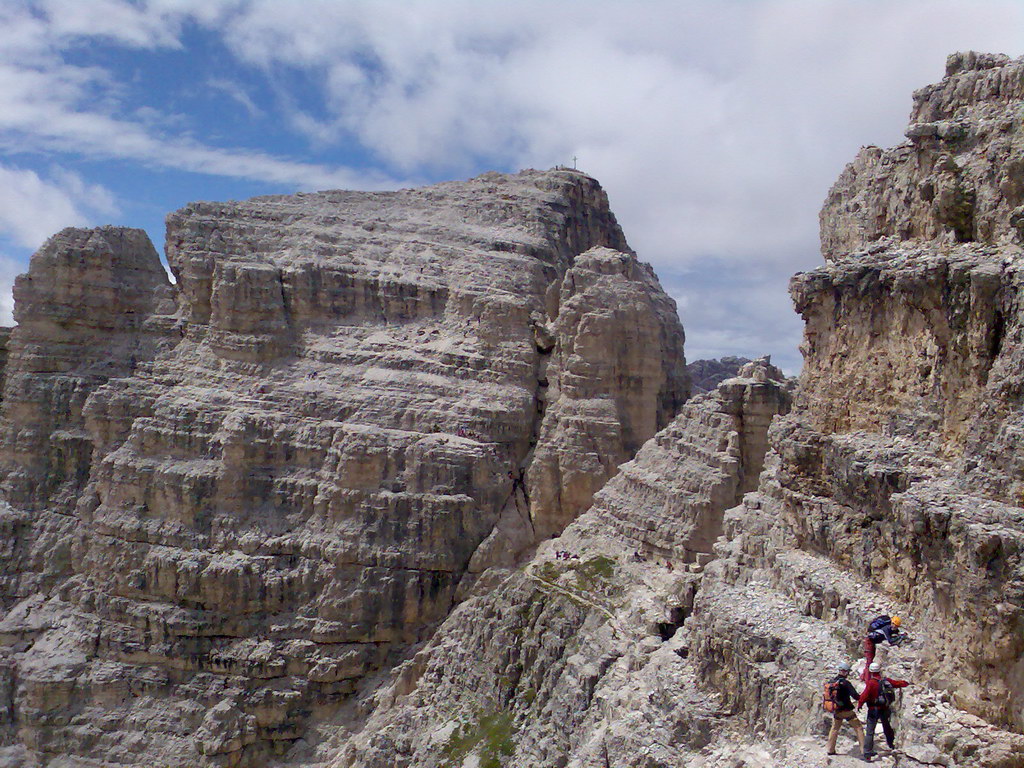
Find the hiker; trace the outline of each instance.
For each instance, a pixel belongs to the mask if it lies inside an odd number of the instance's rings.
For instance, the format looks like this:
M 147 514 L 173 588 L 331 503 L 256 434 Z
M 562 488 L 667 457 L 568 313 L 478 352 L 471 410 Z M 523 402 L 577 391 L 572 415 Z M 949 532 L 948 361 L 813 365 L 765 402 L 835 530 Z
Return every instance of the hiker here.
M 898 646 L 906 638 L 899 630 L 902 621 L 899 616 L 890 617 L 886 615 L 881 615 L 870 622 L 863 644 L 865 663 L 861 676 L 862 681 L 867 682 L 870 676 L 869 668 L 875 658 L 877 645 L 884 641 L 892 645 Z
M 864 689 L 858 699 L 857 707 L 858 711 L 867 702 L 868 708 L 866 723 L 866 735 L 863 752 L 865 761 L 869 761 L 877 754 L 874 750 L 874 735 L 877 724 L 881 721 L 886 741 L 890 750 L 894 748 L 895 735 L 890 721 L 891 707 L 895 699 L 895 689 L 908 686 L 909 682 L 881 676 L 881 665 L 877 662 L 872 662 L 869 667 L 870 676 Z
M 854 698 L 858 696 L 858 692 L 848 678 L 852 668 L 850 664 L 844 661 L 837 665 L 837 675 L 825 685 L 824 708 L 834 716 L 828 737 L 827 755 L 836 755 L 835 747 L 839 733 L 844 723 L 849 723 L 854 730 L 856 738 L 862 752 L 864 751 L 864 732 L 860 721 L 855 711 Z

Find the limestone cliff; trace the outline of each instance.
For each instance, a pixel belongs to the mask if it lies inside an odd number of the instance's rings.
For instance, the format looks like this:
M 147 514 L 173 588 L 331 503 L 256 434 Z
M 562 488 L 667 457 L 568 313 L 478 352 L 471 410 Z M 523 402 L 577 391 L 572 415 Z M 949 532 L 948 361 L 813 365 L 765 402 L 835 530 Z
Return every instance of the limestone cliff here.
M 916 92 L 907 143 L 891 149 L 867 148 L 847 167 L 827 198 L 821 217 L 825 267 L 793 278 L 793 301 L 806 322 L 799 394 L 791 414 L 776 421 L 769 434 L 770 449 L 758 491 L 725 516 L 726 537 L 707 570 L 695 604 L 691 655 L 698 655 L 699 675 L 752 727 L 777 740 L 817 728 L 815 679 L 833 659 L 856 655 L 866 620 L 882 611 L 906 617 L 913 642 L 888 654 L 886 662 L 893 675 L 912 680 L 896 716 L 902 747 L 895 765 L 1024 766 L 1024 720 L 1019 702 L 1024 692 L 1024 514 L 1020 492 L 1019 375 L 1023 350 L 1019 317 L 1021 245 L 1011 224 L 1018 203 L 1006 181 L 1020 152 L 1023 61 L 973 53 L 950 56 L 943 82 Z M 777 741 L 775 749 L 800 764 L 800 752 Z
M 822 241 L 830 266 L 793 279 L 794 301 L 807 322 L 800 420 L 782 428 L 778 488 L 769 493 L 787 508 L 808 511 L 792 521 L 795 539 L 855 571 L 906 604 L 929 637 L 919 673 L 954 697 L 959 706 L 1002 726 L 1024 732 L 1020 698 L 1024 693 L 1024 516 L 1020 433 L 1022 336 L 1019 307 L 1024 253 L 1015 225 L 1020 202 L 1012 181 L 1024 141 L 1018 118 L 1024 61 L 973 53 L 950 56 L 944 81 L 916 92 L 907 143 L 890 150 L 864 149 L 831 191 L 822 214 Z
M 842 174 L 822 209 L 823 268 L 794 277 L 790 292 L 805 322 L 804 367 L 797 391 L 767 359 L 750 362 L 710 392 L 685 401 L 681 330 L 653 275 L 629 250 L 595 181 L 571 171 L 498 176 L 381 196 L 336 192 L 186 208 L 169 219 L 167 253 L 177 284 L 161 280 L 152 251 L 123 229 L 64 233 L 41 250 L 19 292 L 19 326 L 11 335 L 1 416 L 3 580 L 0 584 L 0 764 L 16 766 L 270 765 L 327 768 L 813 768 L 860 765 L 848 735 L 836 756 L 825 756 L 821 689 L 836 661 L 857 659 L 866 623 L 879 612 L 903 615 L 910 642 L 879 653 L 888 673 L 912 681 L 894 708 L 899 750 L 883 758 L 889 767 L 1024 768 L 1024 458 L 1017 438 L 1024 430 L 1021 201 L 1013 178 L 1021 150 L 1024 60 L 958 53 L 941 83 L 918 91 L 907 142 L 891 149 L 866 148 Z M 130 272 L 141 288 L 68 313 L 69 281 L 122 282 Z
M 888 674 L 913 681 L 895 707 L 899 750 L 882 758 L 887 766 L 1024 767 L 1024 504 L 1020 445 L 1024 341 L 1019 312 L 1022 255 L 1012 177 L 1022 135 L 1024 60 L 962 53 L 951 57 L 942 83 L 917 92 L 908 142 L 890 150 L 868 148 L 841 174 L 821 213 L 825 267 L 793 278 L 793 301 L 806 322 L 803 375 L 792 409 L 780 375 L 761 360 L 711 394 L 696 398 L 595 496 L 595 504 L 522 570 L 485 574 L 495 586 L 462 603 L 424 648 L 402 665 L 387 685 L 364 696 L 357 725 L 323 724 L 323 737 L 342 746 L 306 754 L 334 766 L 562 766 L 811 768 L 862 765 L 848 736 L 837 756 L 825 756 L 821 687 L 838 660 L 856 660 L 868 620 L 882 612 L 904 616 L 911 641 L 880 653 Z
M 608 476 L 671 417 L 688 395 L 682 332 L 671 300 L 630 250 L 597 182 L 575 171 L 529 172 L 391 193 L 332 192 L 191 205 L 168 217 L 166 254 L 176 282 L 170 284 L 144 232 L 120 229 L 66 230 L 44 244 L 15 288 L 16 316 L 0 409 L 2 576 L 0 589 L 0 765 L 263 765 L 301 743 L 311 721 L 337 716 L 362 680 L 391 664 L 450 610 L 459 590 L 468 595 L 475 574 L 570 523 Z M 592 455 L 568 455 L 585 440 Z
M 772 417 L 789 409 L 790 399 L 781 372 L 760 360 L 716 390 L 688 401 L 675 420 L 642 448 L 596 496 L 594 505 L 558 538 L 545 544 L 526 568 L 492 575 L 498 586 L 461 604 L 422 650 L 397 671 L 390 686 L 380 689 L 365 704 L 373 713 L 330 765 L 368 768 L 484 765 L 557 766 L 689 766 L 726 722 L 719 696 L 702 691 L 678 631 L 688 621 L 703 568 L 713 557 L 712 548 L 723 529 L 723 516 L 756 482 Z
M 747 358 L 732 356 L 725 356 L 720 359 L 709 359 L 695 360 L 688 363 L 687 367 L 690 375 L 692 391 L 696 394 L 712 391 L 724 380 L 736 376 L 742 366 L 750 362 Z

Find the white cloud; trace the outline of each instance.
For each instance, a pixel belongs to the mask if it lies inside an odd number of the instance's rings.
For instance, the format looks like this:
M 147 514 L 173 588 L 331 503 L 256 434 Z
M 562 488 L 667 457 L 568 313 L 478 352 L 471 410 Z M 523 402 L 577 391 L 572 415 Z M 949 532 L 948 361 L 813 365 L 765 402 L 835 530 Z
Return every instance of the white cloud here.
M 52 234 L 68 226 L 84 226 L 97 223 L 97 217 L 111 218 L 119 215 L 119 210 L 112 193 L 101 185 L 91 184 L 77 174 L 59 167 L 52 168 L 48 178 L 43 178 L 33 170 L 16 168 L 0 164 L 0 243 L 8 243 L 16 249 L 35 250 Z M 13 300 L 11 291 L 15 277 L 28 268 L 25 260 L 0 250 L 0 325 L 10 325 L 13 321 Z
M 289 108 L 290 123 L 317 142 L 358 140 L 392 166 L 410 174 L 432 168 L 459 173 L 481 164 L 543 167 L 572 160 L 604 182 L 635 245 L 657 263 L 691 262 L 712 254 L 723 258 L 791 261 L 794 250 L 805 253 L 816 242 L 817 210 L 831 182 L 861 143 L 898 141 L 913 88 L 940 78 L 946 53 L 965 47 L 1017 50 L 1024 8 L 1013 2 L 962 3 L 945 0 L 853 1 L 788 0 L 742 3 L 702 1 L 481 3 L 463 0 L 400 3 L 252 0 L 225 21 L 224 38 L 238 57 L 272 74 L 278 65 L 303 69 L 322 81 L 325 116 L 317 118 L 297 106 Z
M 684 273 L 668 272 L 662 277 L 663 286 L 675 298 L 687 334 L 686 353 L 689 360 L 717 357 L 730 354 L 749 357 L 771 354 L 774 362 L 790 374 L 797 374 L 801 365 L 795 345 L 801 331 L 801 320 L 791 309 L 787 289 L 788 274 L 778 274 L 774 265 L 745 265 L 740 269 L 736 263 L 719 259 L 709 259 L 698 267 Z
M 147 49 L 181 46 L 176 36 L 186 18 L 213 25 L 234 5 L 228 2 L 200 4 L 179 0 L 155 0 L 143 6 L 119 0 L 100 0 L 102 7 L 73 0 L 42 0 L 0 9 L 0 93 L 4 103 L 0 113 L 0 148 L 9 152 L 71 153 L 91 158 L 132 160 L 151 166 L 267 182 L 306 189 L 344 186 L 363 188 L 395 187 L 396 182 L 385 173 L 363 172 L 278 157 L 266 152 L 210 146 L 187 136 L 161 135 L 151 114 L 132 109 L 138 120 L 125 119 L 113 73 L 100 68 L 65 63 L 60 51 L 96 38 L 116 40 L 118 44 Z
M 206 82 L 207 87 L 213 90 L 223 93 L 243 107 L 251 118 L 261 117 L 264 113 L 255 103 L 247 91 L 239 84 L 230 80 L 222 78 L 209 78 Z
M 86 73 L 77 67 L 58 66 L 43 70 L 29 70 L 21 67 L 0 65 L 0 90 L 6 97 L 5 109 L 0 110 L 0 146 L 10 151 L 66 152 L 92 158 L 133 160 L 148 165 L 208 174 L 270 182 L 303 189 L 343 186 L 362 188 L 391 186 L 395 183 L 384 173 L 366 173 L 287 159 L 257 151 L 212 147 L 186 137 L 164 137 L 153 133 L 151 127 L 79 106 L 91 84 Z
M 120 44 L 140 48 L 179 47 L 177 15 L 121 0 L 38 0 L 35 4 L 38 11 L 45 15 L 50 33 L 60 38 L 107 38 Z
M 14 307 L 12 290 L 14 281 L 17 276 L 26 270 L 27 265 L 22 261 L 0 252 L 0 326 L 13 326 L 13 311 Z
M 61 168 L 54 169 L 51 180 L 44 180 L 34 171 L 0 165 L 0 235 L 24 247 L 36 249 L 49 235 L 67 226 L 79 226 L 89 224 L 97 215 L 114 216 L 119 212 L 112 193 L 100 185 L 90 184 L 76 174 Z

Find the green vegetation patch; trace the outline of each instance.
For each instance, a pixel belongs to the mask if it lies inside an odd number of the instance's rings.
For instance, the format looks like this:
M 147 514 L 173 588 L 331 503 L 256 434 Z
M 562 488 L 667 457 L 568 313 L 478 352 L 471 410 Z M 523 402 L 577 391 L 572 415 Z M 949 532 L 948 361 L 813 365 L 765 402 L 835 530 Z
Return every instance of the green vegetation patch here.
M 556 581 L 563 571 L 563 569 L 558 567 L 556 564 L 550 561 L 544 561 L 538 569 L 538 573 L 540 577 L 548 581 Z
M 590 580 L 599 579 L 609 579 L 614 576 L 615 568 L 615 561 L 608 557 L 603 555 L 599 555 L 589 559 L 577 567 L 578 578 L 585 578 Z
M 618 591 L 610 582 L 615 573 L 615 563 L 612 559 L 605 556 L 599 555 L 572 566 L 575 573 L 575 585 L 578 590 L 589 593 L 599 593 L 610 597 Z
M 591 599 L 601 596 L 608 598 L 616 596 L 621 590 L 621 586 L 615 583 L 616 564 L 615 560 L 604 555 L 598 555 L 583 561 L 578 560 L 556 563 L 549 561 L 542 563 L 536 573 L 542 579 L 551 583 L 557 583 L 571 592 L 575 592 L 581 599 Z M 568 583 L 560 578 L 569 574 L 573 578 Z
M 480 768 L 501 768 L 501 757 L 513 755 L 514 749 L 513 737 L 516 731 L 511 713 L 501 711 L 489 713 L 481 712 L 473 723 L 464 724 L 454 731 L 441 751 L 445 761 L 441 768 L 460 768 L 466 757 L 475 751 L 480 756 Z

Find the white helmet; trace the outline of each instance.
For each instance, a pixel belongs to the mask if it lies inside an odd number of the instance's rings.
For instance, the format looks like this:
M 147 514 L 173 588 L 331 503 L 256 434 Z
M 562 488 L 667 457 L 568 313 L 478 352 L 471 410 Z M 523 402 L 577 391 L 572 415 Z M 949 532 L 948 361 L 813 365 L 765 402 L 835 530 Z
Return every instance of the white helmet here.
M 881 665 L 877 662 L 872 662 L 869 666 L 869 671 L 873 673 L 879 672 L 881 669 Z

